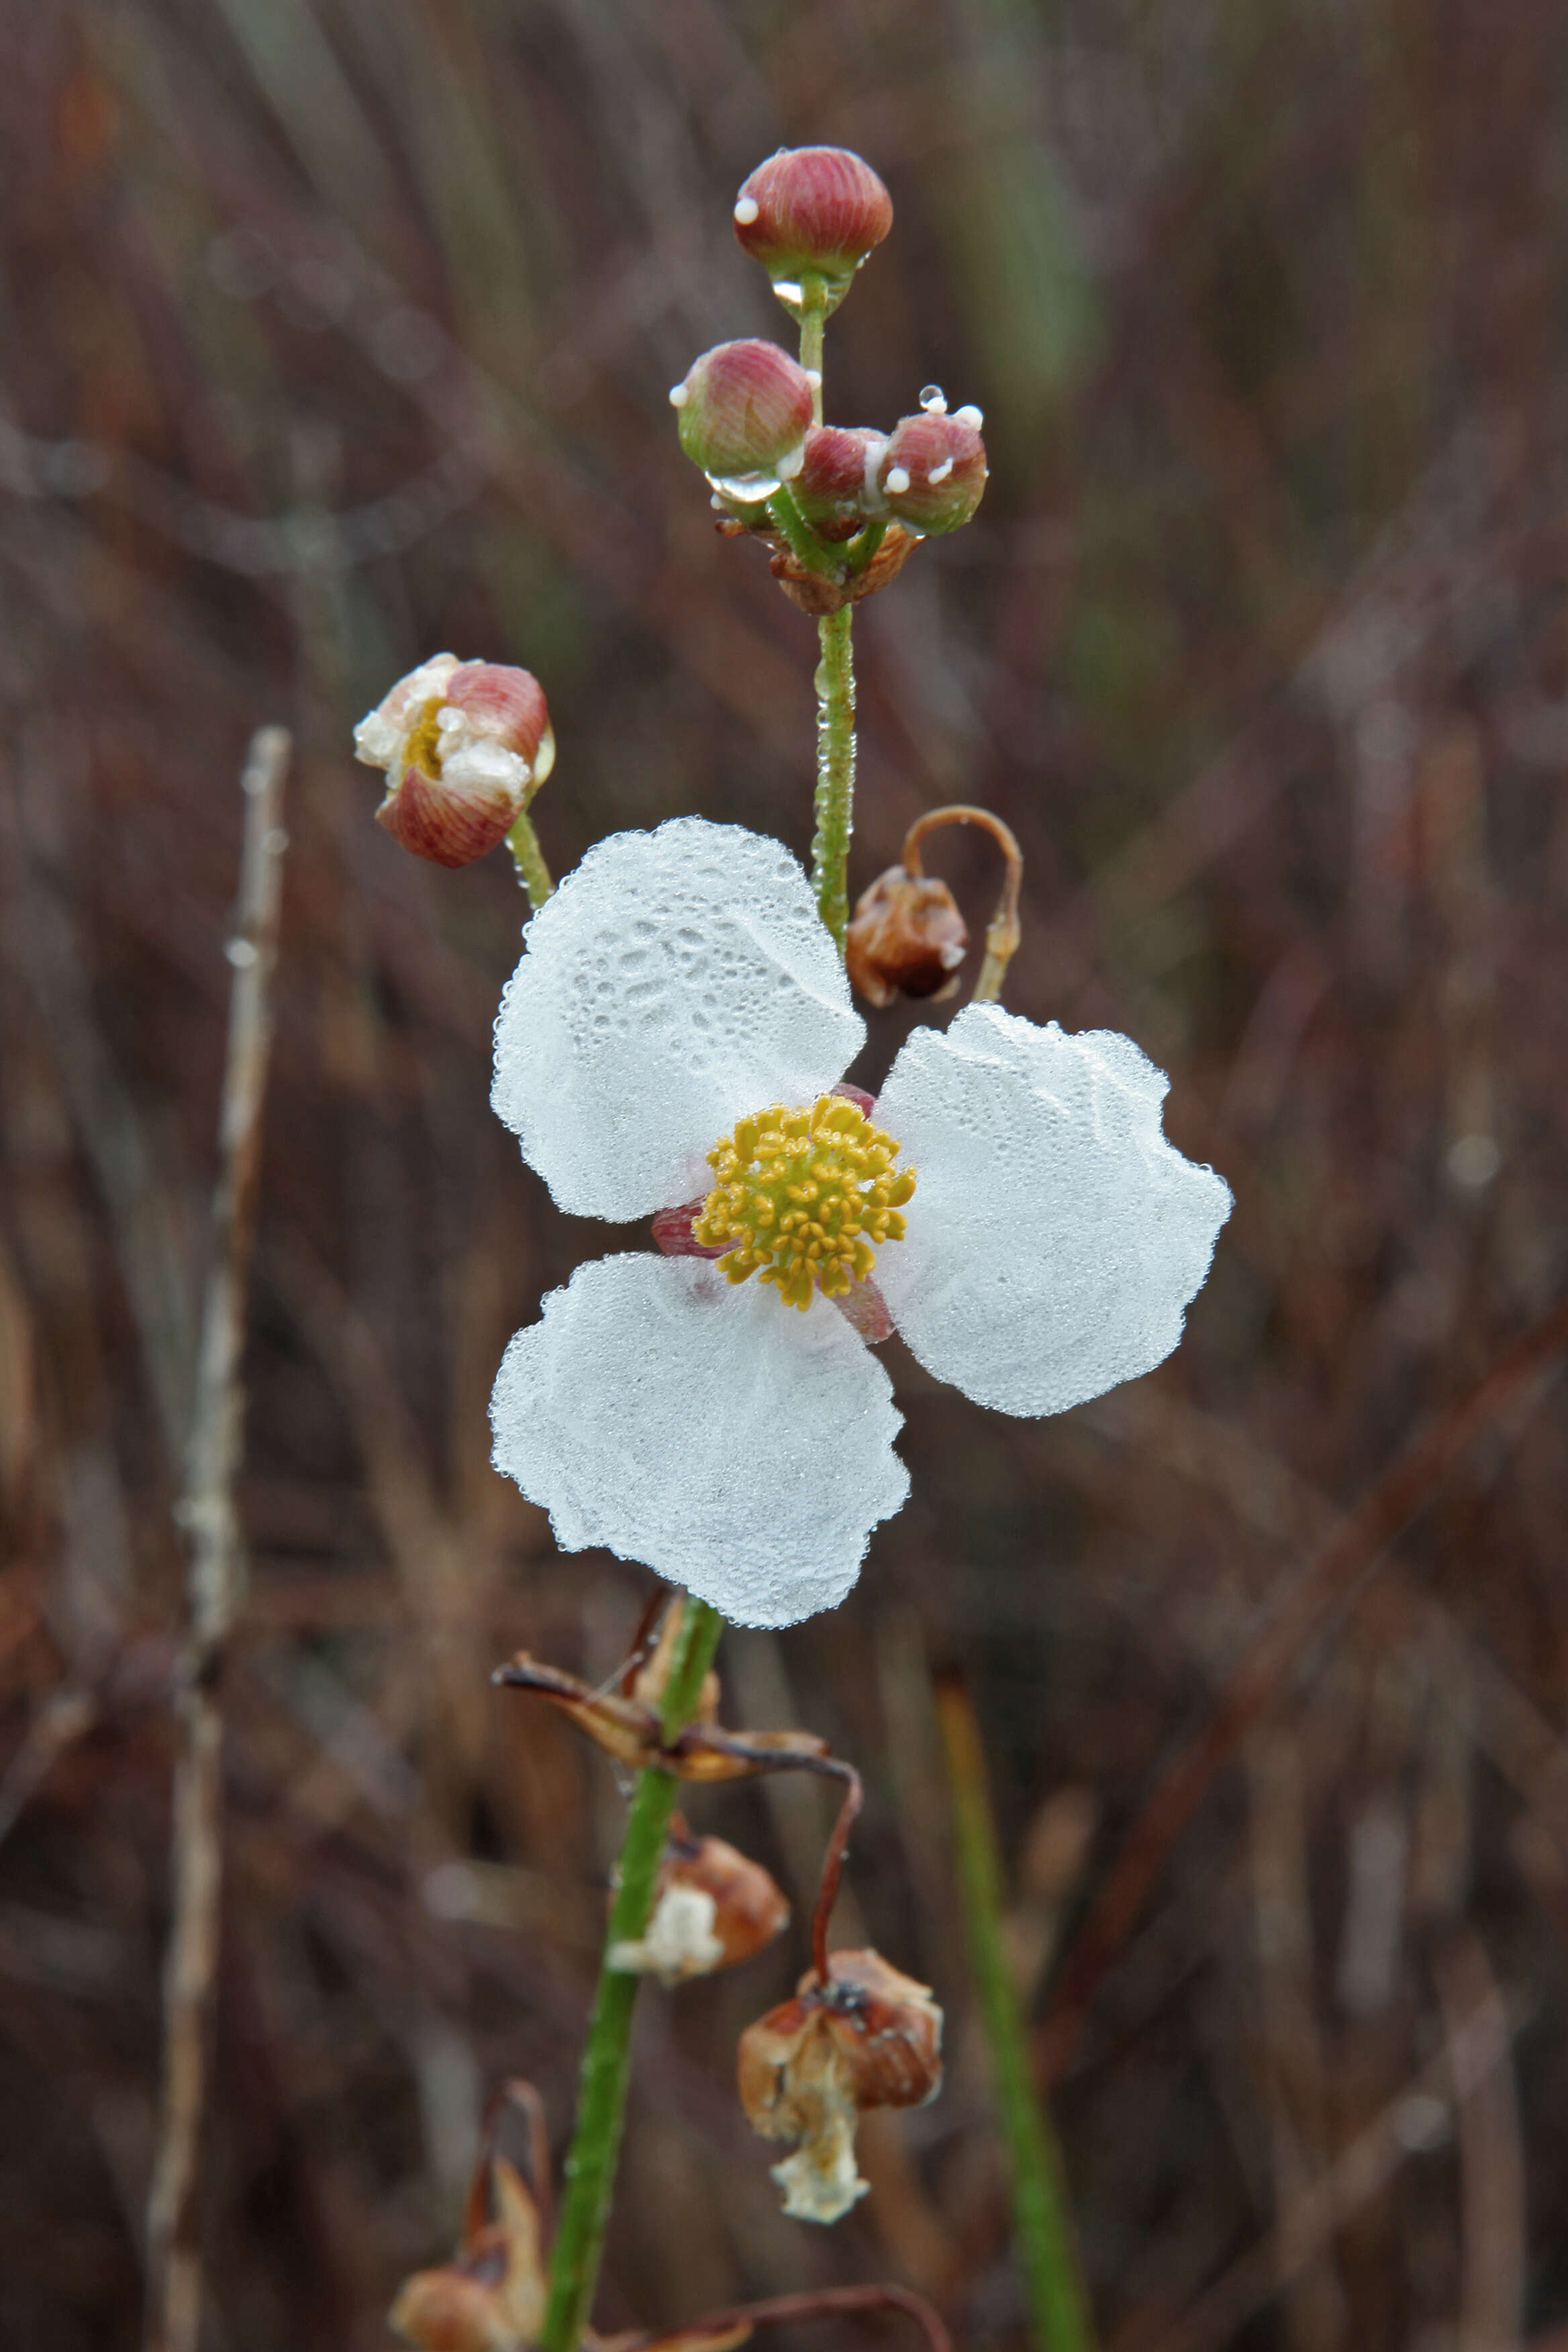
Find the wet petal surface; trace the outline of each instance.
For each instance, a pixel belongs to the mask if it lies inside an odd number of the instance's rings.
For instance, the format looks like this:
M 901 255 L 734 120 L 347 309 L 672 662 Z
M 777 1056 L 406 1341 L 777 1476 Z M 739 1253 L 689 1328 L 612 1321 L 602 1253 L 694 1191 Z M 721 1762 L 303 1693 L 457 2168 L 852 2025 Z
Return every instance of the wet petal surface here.
M 773 1101 L 808 1102 L 840 1076 L 865 1037 L 842 971 L 799 865 L 776 843 L 742 829 L 683 817 L 648 833 L 620 833 L 595 846 L 528 926 L 526 953 L 508 986 L 496 1024 L 493 1106 L 565 1212 L 616 1219 L 636 1218 L 708 1190 L 704 1152 L 743 1115 Z
M 544 1301 L 541 1320 L 513 1337 L 498 1376 L 491 1404 L 495 1464 L 550 1514 L 558 1542 L 567 1550 L 602 1545 L 691 1590 L 737 1623 L 780 1627 L 837 1604 L 855 1581 L 872 1527 L 901 1507 L 910 1482 L 892 1444 L 900 1423 L 886 1373 L 841 1317 L 825 1309 L 795 1315 L 753 1285 L 733 1287 L 706 1261 L 624 1255 L 590 1263 Z
M 944 1034 L 918 1029 L 903 1046 L 878 1102 L 878 1116 L 920 1171 L 903 1248 L 882 1254 L 877 1275 L 898 1328 L 923 1366 L 984 1404 L 1024 1417 L 1057 1412 L 1153 1368 L 1180 1340 L 1185 1307 L 1202 1285 L 1232 1198 L 1222 1178 L 1178 1154 L 1161 1131 L 1161 1105 L 1169 1082 L 1129 1039 L 1107 1031 L 1068 1035 L 1054 1024 L 1043 1028 L 991 1005 L 968 1006 Z

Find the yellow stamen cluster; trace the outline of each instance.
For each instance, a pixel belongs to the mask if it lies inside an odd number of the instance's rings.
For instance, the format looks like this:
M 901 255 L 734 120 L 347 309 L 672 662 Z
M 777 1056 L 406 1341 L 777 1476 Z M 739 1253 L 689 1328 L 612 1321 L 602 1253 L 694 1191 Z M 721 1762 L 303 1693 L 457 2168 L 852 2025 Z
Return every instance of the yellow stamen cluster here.
M 812 1107 L 789 1109 L 777 1105 L 744 1119 L 706 1156 L 718 1179 L 692 1228 L 695 1240 L 710 1248 L 735 1242 L 720 1262 L 729 1281 L 739 1284 L 756 1272 L 761 1281 L 776 1285 L 784 1301 L 805 1311 L 819 1287 L 826 1296 L 844 1293 L 873 1270 L 875 1244 L 903 1237 L 906 1223 L 900 1211 L 915 1191 L 915 1171 L 891 1171 L 900 1146 L 846 1098 L 824 1095 Z

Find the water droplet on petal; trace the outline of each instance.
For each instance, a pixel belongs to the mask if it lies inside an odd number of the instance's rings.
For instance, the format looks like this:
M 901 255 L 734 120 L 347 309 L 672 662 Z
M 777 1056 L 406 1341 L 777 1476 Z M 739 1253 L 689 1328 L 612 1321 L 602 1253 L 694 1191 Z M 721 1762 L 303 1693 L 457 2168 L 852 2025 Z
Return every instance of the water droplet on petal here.
M 931 384 L 922 388 L 919 395 L 919 406 L 926 414 L 945 415 L 947 406 L 945 395 L 941 385 Z

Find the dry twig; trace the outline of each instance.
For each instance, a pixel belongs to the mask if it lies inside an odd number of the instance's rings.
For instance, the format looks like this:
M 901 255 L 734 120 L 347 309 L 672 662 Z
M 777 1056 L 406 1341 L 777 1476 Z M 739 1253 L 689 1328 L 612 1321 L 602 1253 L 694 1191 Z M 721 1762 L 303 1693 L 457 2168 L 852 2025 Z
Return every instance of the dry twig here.
M 242 1399 L 239 1374 L 259 1167 L 260 1124 L 272 1031 L 270 981 L 276 953 L 285 838 L 279 821 L 291 741 L 285 730 L 266 727 L 252 738 L 244 772 L 245 821 L 237 920 L 226 951 L 235 969 L 219 1128 L 220 1173 L 213 1208 L 213 1261 L 205 1302 L 185 1494 L 177 1512 L 190 1541 L 190 1617 L 180 1678 L 180 1746 L 174 1792 L 172 1921 L 164 1970 L 163 2107 L 148 2210 L 148 2273 L 144 2340 L 149 2352 L 194 2352 L 198 2334 L 200 2282 L 195 2202 L 196 2160 L 207 2063 L 207 2041 L 216 1958 L 222 1874 L 222 1670 L 237 1595 L 239 1547 L 233 1494 L 241 1449 Z

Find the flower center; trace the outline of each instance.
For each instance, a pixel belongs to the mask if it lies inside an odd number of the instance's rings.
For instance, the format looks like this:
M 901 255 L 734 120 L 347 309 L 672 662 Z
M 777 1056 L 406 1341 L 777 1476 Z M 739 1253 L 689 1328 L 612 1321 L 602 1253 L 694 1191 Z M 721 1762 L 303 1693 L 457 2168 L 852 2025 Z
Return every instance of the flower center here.
M 891 1169 L 900 1147 L 849 1100 L 826 1094 L 808 1108 L 773 1106 L 740 1122 L 706 1157 L 718 1179 L 692 1228 L 694 1238 L 710 1249 L 732 1242 L 721 1262 L 728 1281 L 742 1283 L 753 1273 L 777 1286 L 784 1300 L 805 1311 L 818 1287 L 827 1296 L 845 1293 L 872 1272 L 876 1244 L 903 1237 L 906 1223 L 900 1211 L 915 1191 L 915 1171 Z

